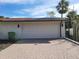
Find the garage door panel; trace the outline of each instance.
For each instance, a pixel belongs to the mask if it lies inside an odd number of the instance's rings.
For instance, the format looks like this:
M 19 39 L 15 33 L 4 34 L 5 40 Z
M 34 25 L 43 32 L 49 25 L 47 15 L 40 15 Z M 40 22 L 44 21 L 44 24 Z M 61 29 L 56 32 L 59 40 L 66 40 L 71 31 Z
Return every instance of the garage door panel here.
M 23 27 L 22 37 L 25 39 L 26 38 L 55 38 L 59 37 L 59 25 L 57 24 L 58 25 L 54 24 L 56 25 L 52 24 L 48 24 L 46 25 L 36 25 L 24 26 Z

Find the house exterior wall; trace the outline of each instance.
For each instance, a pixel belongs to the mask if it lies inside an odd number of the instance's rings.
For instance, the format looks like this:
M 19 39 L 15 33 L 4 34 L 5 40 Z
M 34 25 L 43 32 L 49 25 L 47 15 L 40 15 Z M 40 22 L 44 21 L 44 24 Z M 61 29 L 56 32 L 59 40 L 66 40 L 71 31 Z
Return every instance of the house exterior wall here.
M 62 38 L 65 38 L 65 21 L 62 22 L 63 26 L 61 26 L 61 28 Z
M 14 25 L 10 26 L 12 25 L 0 25 L 0 39 L 8 39 L 8 32 L 16 32 L 16 38 L 20 39 L 18 38 L 20 38 L 21 30 L 20 28 L 16 28 L 18 27 Z
M 58 24 L 60 23 L 56 22 L 40 22 L 36 24 L 35 23 L 31 25 L 25 26 L 27 25 L 23 25 L 23 30 L 22 35 L 23 39 L 28 38 L 59 38 L 60 36 L 59 32 L 60 34 L 59 30 L 59 25 Z
M 49 21 L 47 22 L 17 22 L 13 24 L 12 25 L 13 21 L 12 23 L 7 23 L 9 22 L 5 23 L 4 21 L 4 25 L 2 22 L 0 25 L 0 39 L 8 39 L 8 32 L 15 32 L 16 34 L 16 38 L 19 39 L 32 38 L 60 38 L 60 21 Z M 62 33 L 62 37 L 65 37 L 65 25 L 63 21 Z M 18 28 L 17 26 L 19 23 L 20 27 Z

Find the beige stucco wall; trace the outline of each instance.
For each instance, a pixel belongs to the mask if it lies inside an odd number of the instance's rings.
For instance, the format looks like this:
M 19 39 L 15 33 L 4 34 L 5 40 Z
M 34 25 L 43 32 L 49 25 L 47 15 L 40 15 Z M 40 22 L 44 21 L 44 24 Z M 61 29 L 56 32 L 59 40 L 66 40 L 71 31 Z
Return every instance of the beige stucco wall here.
M 62 22 L 63 25 L 61 30 L 62 32 L 62 38 L 66 37 L 65 36 L 65 21 Z
M 25 23 L 26 22 L 23 23 L 19 22 L 21 23 L 17 22 L 16 24 L 8 23 L 9 24 L 5 23 L 7 24 L 3 23 L 5 24 L 0 24 L 0 39 L 8 39 L 8 32 L 16 32 L 16 38 L 18 39 L 31 38 L 60 38 L 60 21 L 51 21 L 49 22 L 31 22 L 27 23 L 29 22 Z M 65 35 L 65 28 L 64 23 L 63 21 L 62 33 L 62 37 L 66 36 Z M 19 23 L 20 27 L 18 28 L 17 26 Z

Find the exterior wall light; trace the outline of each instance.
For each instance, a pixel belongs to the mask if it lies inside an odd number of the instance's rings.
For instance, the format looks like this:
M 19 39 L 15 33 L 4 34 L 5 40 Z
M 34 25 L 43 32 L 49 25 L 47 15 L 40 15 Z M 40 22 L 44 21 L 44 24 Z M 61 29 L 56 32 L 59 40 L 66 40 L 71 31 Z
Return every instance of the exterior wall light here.
M 18 23 L 17 27 L 19 28 L 20 26 Z
M 63 28 L 63 23 L 61 25 Z

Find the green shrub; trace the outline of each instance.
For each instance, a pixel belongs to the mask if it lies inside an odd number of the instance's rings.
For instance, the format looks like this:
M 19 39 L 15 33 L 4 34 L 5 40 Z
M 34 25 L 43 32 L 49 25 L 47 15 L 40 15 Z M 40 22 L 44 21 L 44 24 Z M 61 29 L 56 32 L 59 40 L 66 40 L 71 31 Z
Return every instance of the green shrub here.
M 15 35 L 16 36 L 15 32 L 8 32 L 8 37 L 9 41 L 13 41 L 12 42 L 16 41 Z

